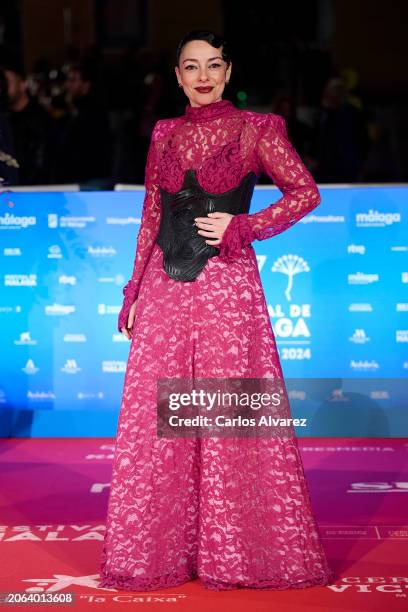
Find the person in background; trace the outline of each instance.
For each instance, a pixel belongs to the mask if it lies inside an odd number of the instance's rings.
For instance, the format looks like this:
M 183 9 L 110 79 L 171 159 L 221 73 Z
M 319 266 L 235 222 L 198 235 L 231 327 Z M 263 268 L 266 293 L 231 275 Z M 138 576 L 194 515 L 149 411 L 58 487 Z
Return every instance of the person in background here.
M 316 149 L 317 167 L 315 172 L 317 181 L 328 183 L 349 183 L 361 180 L 364 163 L 368 147 L 368 135 L 365 115 L 362 109 L 351 100 L 346 84 L 342 78 L 337 77 L 329 80 L 324 89 L 319 112 L 316 139 Z
M 19 184 L 24 185 L 31 185 L 48 184 L 50 180 L 50 171 L 52 155 L 52 121 L 45 109 L 43 109 L 36 99 L 30 96 L 25 72 L 19 65 L 10 63 L 3 67 L 7 83 L 9 117 L 15 150 L 15 155 L 20 168 L 19 173 Z
M 0 189 L 9 185 L 16 185 L 19 181 L 19 164 L 15 158 L 14 143 L 11 127 L 8 116 L 8 86 L 4 71 L 0 69 Z
M 97 97 L 93 70 L 84 63 L 77 63 L 70 67 L 65 85 L 68 112 L 57 120 L 56 137 L 56 150 L 54 172 L 54 178 L 57 183 L 63 182 L 88 183 L 105 182 L 111 178 L 112 156 L 112 138 L 108 113 Z
M 290 95 L 283 91 L 276 95 L 272 105 L 273 112 L 284 117 L 286 124 L 289 138 L 305 165 L 310 171 L 314 170 L 313 148 L 314 142 L 314 132 L 313 128 L 299 118 L 292 106 Z M 270 182 L 270 179 L 264 175 L 265 182 Z
M 153 128 L 157 120 L 165 116 L 172 108 L 172 101 L 166 75 L 165 60 L 163 55 L 144 48 L 136 55 L 132 56 L 128 53 L 127 58 L 128 77 L 122 80 L 121 88 L 124 89 L 123 84 L 127 84 L 126 95 L 130 104 L 126 112 L 122 117 L 117 132 L 115 163 L 114 174 L 116 182 L 144 183 L 145 161 Z

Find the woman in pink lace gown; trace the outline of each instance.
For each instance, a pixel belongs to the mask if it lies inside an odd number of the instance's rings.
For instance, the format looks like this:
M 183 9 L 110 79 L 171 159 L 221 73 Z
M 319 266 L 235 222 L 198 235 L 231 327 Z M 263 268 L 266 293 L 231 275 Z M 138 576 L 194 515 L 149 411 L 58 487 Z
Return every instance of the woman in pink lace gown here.
M 190 101 L 182 116 L 156 122 L 147 159 L 145 182 L 146 191 L 132 277 L 124 289 L 124 301 L 117 325 L 131 340 L 117 432 L 105 540 L 103 545 L 100 586 L 135 591 L 174 587 L 197 577 L 206 588 L 217 590 L 240 588 L 287 589 L 327 584 L 332 577 L 319 536 L 296 438 L 158 438 L 156 406 L 157 378 L 190 377 L 283 378 L 281 367 L 252 242 L 267 239 L 287 229 L 319 204 L 320 198 L 314 180 L 289 142 L 283 118 L 271 113 L 263 114 L 239 109 L 220 96 L 231 74 L 231 63 L 219 38 L 200 37 L 198 32 L 180 45 L 176 75 Z M 218 244 L 219 255 L 210 258 L 193 283 L 171 279 L 163 268 L 163 252 L 156 242 L 161 216 L 160 188 L 172 193 L 180 191 L 188 170 L 194 170 L 199 187 L 214 195 L 234 189 L 248 173 L 267 173 L 284 195 L 277 202 L 254 214 L 216 213 L 196 222 L 198 231 L 211 244 Z M 200 89 L 209 85 L 209 93 Z

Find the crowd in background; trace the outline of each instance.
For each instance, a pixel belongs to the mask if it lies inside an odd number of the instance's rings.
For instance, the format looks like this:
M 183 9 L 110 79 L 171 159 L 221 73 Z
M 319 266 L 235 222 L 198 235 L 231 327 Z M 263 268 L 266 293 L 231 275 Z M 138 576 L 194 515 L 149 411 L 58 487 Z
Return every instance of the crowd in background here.
M 57 69 L 41 59 L 30 74 L 26 74 L 22 66 L 8 56 L 6 49 L 0 50 L 0 185 L 36 185 L 78 183 L 89 188 L 110 189 L 116 182 L 143 184 L 147 150 L 153 126 L 158 119 L 182 114 L 188 101 L 178 88 L 171 62 L 163 54 L 135 48 L 126 49 L 115 65 L 107 63 L 96 47 L 82 53 L 72 48 L 67 50 L 64 64 Z M 295 100 L 288 91 L 275 88 L 268 104 L 263 104 L 263 112 L 275 112 L 285 117 L 290 139 L 318 183 L 386 182 L 407 179 L 399 175 L 394 152 L 396 148 L 391 128 L 379 119 L 373 105 L 358 94 L 357 75 L 351 70 L 335 70 L 327 79 L 318 95 L 319 104 L 303 113 L 302 100 Z M 249 92 L 245 107 L 257 109 L 256 92 Z M 233 89 L 229 88 L 224 95 L 239 107 Z M 260 182 L 271 182 L 270 177 L 263 177 Z

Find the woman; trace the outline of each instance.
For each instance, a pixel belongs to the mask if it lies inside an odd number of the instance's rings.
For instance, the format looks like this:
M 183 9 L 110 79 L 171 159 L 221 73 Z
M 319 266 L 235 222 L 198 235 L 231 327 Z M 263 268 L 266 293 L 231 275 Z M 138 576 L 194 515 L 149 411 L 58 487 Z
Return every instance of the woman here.
M 200 439 L 157 437 L 157 380 L 161 377 L 283 378 L 252 242 L 281 233 L 319 204 L 319 193 L 313 180 L 287 139 L 284 122 L 279 116 L 240 110 L 221 96 L 233 69 L 225 41 L 209 31 L 191 31 L 180 43 L 177 54 L 176 78 L 189 100 L 183 116 L 156 122 L 146 165 L 146 191 L 132 277 L 124 289 L 124 301 L 117 326 L 131 341 L 117 434 L 105 540 L 103 549 L 100 586 L 128 590 L 150 590 L 178 585 L 197 577 L 208 589 L 221 590 L 246 587 L 278 589 L 327 584 L 331 576 L 313 516 L 296 440 L 209 437 Z M 253 215 L 246 212 L 256 179 L 263 172 L 267 172 L 284 194 L 278 202 Z M 200 207 L 198 203 L 214 212 L 192 218 L 186 231 L 185 219 Z M 181 234 L 172 235 L 175 226 Z

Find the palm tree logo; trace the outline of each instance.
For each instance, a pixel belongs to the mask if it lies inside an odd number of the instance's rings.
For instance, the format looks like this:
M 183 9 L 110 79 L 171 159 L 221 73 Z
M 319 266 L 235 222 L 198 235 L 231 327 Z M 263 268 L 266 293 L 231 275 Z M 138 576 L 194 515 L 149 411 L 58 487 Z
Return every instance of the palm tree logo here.
M 273 272 L 279 272 L 288 276 L 288 283 L 285 291 L 285 295 L 288 301 L 292 301 L 291 293 L 293 286 L 293 279 L 295 275 L 304 272 L 309 272 L 310 269 L 306 261 L 300 256 L 292 254 L 288 254 L 280 257 L 273 263 L 271 270 Z

